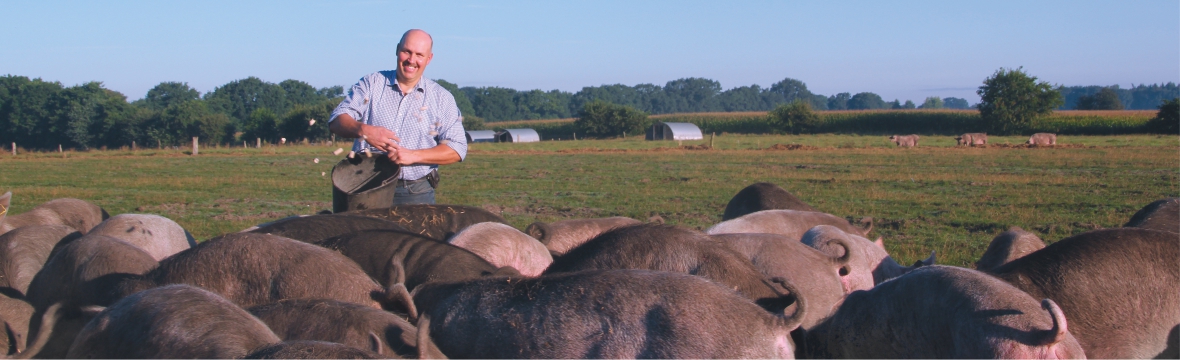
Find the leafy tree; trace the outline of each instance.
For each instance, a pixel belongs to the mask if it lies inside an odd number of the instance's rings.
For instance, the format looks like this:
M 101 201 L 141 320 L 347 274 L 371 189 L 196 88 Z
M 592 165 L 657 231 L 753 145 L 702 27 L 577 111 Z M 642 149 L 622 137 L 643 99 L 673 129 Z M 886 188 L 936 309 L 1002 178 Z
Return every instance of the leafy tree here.
M 1176 134 L 1180 133 L 1180 98 L 1174 98 L 1171 100 L 1165 101 L 1160 105 L 1158 114 L 1147 123 L 1146 127 L 1153 132 L 1167 134 Z
M 22 146 L 33 148 L 48 148 L 61 142 L 63 130 L 57 128 L 58 124 L 49 120 L 54 116 L 51 110 L 50 102 L 64 89 L 59 82 L 47 82 L 38 78 L 31 80 L 25 76 L 10 76 L 0 77 L 0 86 L 3 90 L 0 100 L 0 139 L 7 143 L 16 142 Z
M 712 80 L 701 78 L 683 78 L 677 80 L 669 81 L 663 88 L 670 102 L 675 104 L 673 111 L 678 112 L 699 112 L 716 111 L 716 96 L 721 93 L 721 86 L 719 82 Z
M 344 90 L 343 86 L 338 85 L 334 86 L 321 88 L 316 91 L 318 95 L 324 98 L 339 98 L 344 96 Z
M 801 99 L 788 104 L 784 104 L 777 107 L 770 112 L 768 121 L 773 127 L 779 131 L 797 134 L 807 132 L 812 132 L 819 124 L 819 117 L 811 109 L 810 102 Z
M 213 91 L 205 94 L 204 98 L 211 110 L 225 114 L 238 124 L 244 124 L 257 109 L 264 108 L 270 109 L 272 113 L 285 113 L 291 108 L 291 102 L 287 99 L 285 90 L 277 84 L 265 82 L 255 77 L 249 77 L 245 79 L 233 81 L 217 88 Z
M 141 105 L 153 110 L 162 110 L 171 105 L 200 99 L 200 92 L 188 86 L 187 82 L 162 82 L 149 90 L 144 98 L 136 102 L 137 105 Z
M 513 100 L 517 106 L 515 119 L 541 119 L 564 118 L 569 117 L 568 102 L 569 98 L 562 95 L 561 91 L 555 90 L 548 92 L 540 90 L 532 90 L 524 92 L 515 92 Z
M 927 97 L 922 105 L 917 108 L 924 109 L 940 109 L 944 107 L 944 103 L 942 99 L 938 97 Z
M 242 134 L 242 138 L 248 141 L 252 139 L 260 138 L 264 141 L 273 143 L 278 141 L 280 137 L 278 118 L 276 114 L 268 108 L 258 108 L 251 113 L 245 122 L 241 125 Z
M 894 100 L 894 101 L 886 103 L 886 108 L 893 109 L 902 109 L 903 107 L 902 103 L 897 99 Z
M 722 111 L 754 111 L 766 109 L 761 87 L 757 84 L 749 86 L 738 87 L 722 92 L 718 97 L 718 101 Z
M 848 102 L 848 108 L 852 110 L 860 110 L 883 109 L 887 108 L 886 102 L 877 94 L 869 92 L 862 92 L 852 96 Z
M 1046 82 L 1036 82 L 1037 78 L 1024 73 L 1021 68 L 1015 69 L 1007 69 L 1001 68 L 984 82 L 977 92 L 982 98 L 978 106 L 983 120 L 993 132 L 1001 134 L 1012 134 L 1026 129 L 1036 117 L 1050 114 L 1057 107 L 1063 103 L 1061 94 Z
M 156 145 L 172 146 L 188 144 L 192 137 L 197 137 L 206 143 L 213 142 L 226 142 L 231 135 L 226 133 L 230 120 L 225 114 L 215 113 L 209 109 L 204 101 L 196 100 L 191 100 L 181 103 L 175 103 L 160 111 L 155 113 L 144 122 L 144 132 L 143 137 L 147 146 Z
M 279 130 L 281 137 L 286 137 L 290 141 L 295 141 L 301 139 L 306 139 L 310 141 L 319 141 L 330 137 L 330 132 L 328 128 L 328 120 L 332 112 L 338 104 L 337 99 L 323 99 L 315 104 L 297 104 L 279 120 Z
M 647 118 L 648 114 L 629 106 L 612 104 L 604 101 L 594 101 L 583 106 L 579 113 L 574 125 L 578 132 L 587 137 L 594 137 L 599 138 L 615 136 L 642 131 L 648 122 Z
M 777 96 L 775 103 L 790 103 L 796 100 L 802 100 L 810 102 L 813 94 L 807 89 L 805 82 L 790 78 L 784 78 L 784 79 L 771 85 L 769 92 Z
M 1124 107 L 1115 89 L 1104 87 L 1095 94 L 1090 96 L 1081 96 L 1078 100 L 1076 110 L 1122 110 Z
M 943 99 L 943 104 L 944 108 L 953 109 L 969 109 L 970 106 L 967 100 L 960 98 L 952 97 L 948 97 Z
M 848 110 L 848 102 L 851 97 L 851 93 L 844 92 L 833 95 L 828 98 L 828 110 Z
M 314 87 L 307 83 L 299 80 L 288 79 L 283 81 L 278 84 L 284 91 L 285 96 L 287 100 L 292 106 L 300 104 L 317 104 L 324 99 Z
M 915 109 L 916 107 L 914 103 L 910 100 L 908 100 L 902 105 L 902 109 Z
M 499 121 L 512 120 L 516 118 L 516 105 L 513 100 L 517 90 L 507 88 L 495 87 L 486 87 L 484 88 L 463 88 L 465 89 L 473 89 L 473 91 L 466 93 L 471 100 L 474 109 L 474 113 L 490 121 Z

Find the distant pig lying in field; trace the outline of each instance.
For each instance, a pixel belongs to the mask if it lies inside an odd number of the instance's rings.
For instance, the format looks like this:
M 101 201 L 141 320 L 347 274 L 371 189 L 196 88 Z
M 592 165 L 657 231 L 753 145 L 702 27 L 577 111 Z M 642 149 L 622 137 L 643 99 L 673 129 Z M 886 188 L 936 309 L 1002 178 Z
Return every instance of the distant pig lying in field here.
M 890 136 L 889 140 L 894 143 L 899 147 L 916 147 L 918 144 L 919 136 L 911 134 L 912 135 L 894 135 Z
M 785 189 L 772 183 L 760 182 L 748 186 L 739 191 L 728 203 L 722 218 L 723 221 L 732 219 L 755 212 L 765 210 L 790 210 L 818 212 L 819 211 L 796 197 Z
M 106 211 L 99 207 L 83 200 L 68 198 L 55 199 L 37 206 L 27 212 L 20 214 L 9 214 L 12 193 L 8 192 L 0 196 L 0 235 L 19 227 L 34 225 L 64 225 L 69 226 L 84 234 L 90 231 L 90 229 L 109 217 Z
M 1048 298 L 1041 301 L 1000 280 L 978 271 L 949 266 L 928 266 L 880 284 L 870 290 L 853 292 L 832 316 L 807 332 L 802 352 L 809 358 L 935 358 L 1042 359 L 1086 358 L 1086 354 L 1068 329 L 1066 317 L 1058 306 Z
M 967 133 L 955 138 L 960 146 L 964 145 L 969 146 L 981 146 L 987 144 L 987 133 Z
M 1056 145 L 1057 141 L 1057 136 L 1053 133 L 1037 133 L 1032 135 L 1027 142 L 1027 144 L 1034 145 Z
M 609 270 L 576 272 L 521 279 L 487 278 L 454 283 L 427 284 L 416 290 L 413 297 L 431 326 L 424 326 L 444 354 L 456 358 L 794 358 L 794 345 L 790 332 L 798 327 L 807 305 L 803 302 L 792 318 L 769 313 L 731 290 L 703 278 L 685 274 L 644 270 Z

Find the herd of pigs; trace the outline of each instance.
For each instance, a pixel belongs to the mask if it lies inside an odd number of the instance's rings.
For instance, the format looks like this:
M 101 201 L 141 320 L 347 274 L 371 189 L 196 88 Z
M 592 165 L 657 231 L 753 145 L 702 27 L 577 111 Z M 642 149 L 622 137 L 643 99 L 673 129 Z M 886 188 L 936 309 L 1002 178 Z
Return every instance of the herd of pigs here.
M 1180 197 L 1151 202 L 1120 228 L 1094 230 L 1046 244 L 1034 234 L 1014 227 L 996 236 L 973 269 L 935 264 L 935 255 L 906 267 L 889 256 L 880 237 L 871 241 L 872 219 L 851 221 L 815 209 L 775 184 L 757 183 L 738 191 L 724 211 L 723 221 L 703 231 L 621 217 L 537 222 L 521 232 L 485 209 L 453 205 L 410 205 L 286 218 L 199 242 L 173 220 L 150 214 L 109 215 L 100 207 L 79 199 L 55 199 L 20 214 L 6 214 L 13 195 L 0 196 L 0 347 L 6 357 L 27 358 L 1051 358 L 1178 358 L 1180 349 Z
M 955 138 L 958 146 L 987 146 L 987 133 L 966 133 L 956 137 Z M 1037 146 L 1057 145 L 1057 136 L 1053 133 L 1037 133 L 1031 136 L 1025 144 Z M 914 147 L 918 146 L 919 135 L 914 134 L 909 135 L 893 135 L 889 137 L 889 140 L 899 147 Z

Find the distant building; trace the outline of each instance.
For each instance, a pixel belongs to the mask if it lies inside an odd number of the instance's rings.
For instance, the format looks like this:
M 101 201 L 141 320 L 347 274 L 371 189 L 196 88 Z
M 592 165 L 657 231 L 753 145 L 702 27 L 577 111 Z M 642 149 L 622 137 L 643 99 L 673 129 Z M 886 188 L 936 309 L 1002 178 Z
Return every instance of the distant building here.
M 703 135 L 700 129 L 694 124 L 688 123 L 657 122 L 646 132 L 646 140 L 703 140 Z
M 466 131 L 466 139 L 468 143 L 496 142 L 496 132 L 492 130 L 472 130 L 470 131 Z
M 533 129 L 506 129 L 498 134 L 497 137 L 498 142 L 538 142 L 541 140 L 539 134 Z

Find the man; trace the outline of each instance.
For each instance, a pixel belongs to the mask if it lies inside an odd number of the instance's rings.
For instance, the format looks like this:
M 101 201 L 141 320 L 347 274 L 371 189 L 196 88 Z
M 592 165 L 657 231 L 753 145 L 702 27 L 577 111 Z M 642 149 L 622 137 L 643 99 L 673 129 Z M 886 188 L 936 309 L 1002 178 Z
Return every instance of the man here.
M 397 71 L 381 71 L 367 75 L 351 88 L 349 93 L 333 112 L 329 124 L 330 131 L 344 137 L 356 138 L 352 150 L 357 154 L 363 154 L 367 151 L 375 156 L 382 156 L 401 167 L 396 182 L 396 189 L 392 205 L 411 204 L 435 204 L 434 187 L 437 183 L 437 166 L 461 161 L 465 158 L 467 147 L 461 116 L 453 97 L 447 90 L 433 81 L 422 77 L 424 71 L 432 59 L 432 37 L 422 30 L 413 29 L 404 33 L 397 46 Z

